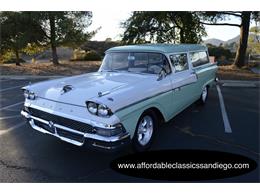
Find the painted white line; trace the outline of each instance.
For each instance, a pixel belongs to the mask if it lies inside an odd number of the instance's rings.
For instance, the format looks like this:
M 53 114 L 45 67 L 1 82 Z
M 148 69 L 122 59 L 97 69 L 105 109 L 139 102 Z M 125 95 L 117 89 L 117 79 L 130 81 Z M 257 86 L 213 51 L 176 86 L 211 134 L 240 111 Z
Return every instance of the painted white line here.
M 0 84 L 5 83 L 3 82 L 12 81 L 10 79 L 8 80 L 0 80 Z
M 24 103 L 24 101 L 20 102 L 19 102 L 15 104 L 10 105 L 0 108 L 0 112 L 2 110 L 11 108 Z
M 20 127 L 26 124 L 25 120 L 24 122 L 18 124 L 9 128 L 6 130 L 0 130 L 0 136 L 8 132 Z
M 23 87 L 25 85 L 18 85 L 20 86 L 11 87 L 3 89 L 0 90 L 0 92 L 8 91 L 9 90 Z
M 0 120 L 3 120 L 8 119 L 21 117 L 21 115 L 16 115 L 12 116 L 0 117 Z
M 225 107 L 224 100 L 219 86 L 217 84 L 216 86 L 218 93 L 219 99 L 221 110 L 223 121 L 224 123 L 225 133 L 232 133 L 232 131 L 228 118 L 227 113 Z
M 5 92 L 5 91 L 14 89 L 23 87 L 24 86 L 26 85 L 21 85 L 19 86 L 11 87 L 9 88 L 1 89 L 0 92 Z

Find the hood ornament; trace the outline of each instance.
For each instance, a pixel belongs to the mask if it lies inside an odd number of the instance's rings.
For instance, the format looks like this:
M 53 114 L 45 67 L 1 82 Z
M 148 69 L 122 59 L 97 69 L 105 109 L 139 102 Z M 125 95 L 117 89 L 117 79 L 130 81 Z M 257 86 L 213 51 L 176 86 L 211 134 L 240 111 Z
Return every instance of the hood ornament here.
M 70 85 L 67 85 L 63 86 L 63 87 L 61 91 L 61 95 L 68 92 L 72 90 L 74 88 Z
M 104 92 L 98 92 L 98 97 L 101 97 L 106 95 L 110 93 L 110 91 L 106 91 Z

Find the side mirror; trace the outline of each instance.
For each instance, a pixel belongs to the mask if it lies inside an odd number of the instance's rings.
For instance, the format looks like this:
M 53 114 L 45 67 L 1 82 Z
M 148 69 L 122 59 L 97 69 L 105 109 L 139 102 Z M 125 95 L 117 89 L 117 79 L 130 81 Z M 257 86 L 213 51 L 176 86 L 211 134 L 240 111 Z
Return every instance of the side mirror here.
M 158 75 L 157 81 L 159 81 L 166 77 L 167 73 L 166 75 L 166 71 L 165 68 L 162 67 L 162 68 Z

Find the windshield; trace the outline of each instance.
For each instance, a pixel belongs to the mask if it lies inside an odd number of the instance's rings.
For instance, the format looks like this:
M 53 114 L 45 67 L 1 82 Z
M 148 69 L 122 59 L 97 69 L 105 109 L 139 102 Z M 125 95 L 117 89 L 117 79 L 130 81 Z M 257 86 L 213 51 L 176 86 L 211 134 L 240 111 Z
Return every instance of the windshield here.
M 115 52 L 113 53 L 107 53 L 104 58 L 101 67 L 100 66 L 100 71 L 124 71 L 138 73 L 159 74 L 163 67 L 167 73 L 171 72 L 170 71 L 170 66 L 167 59 L 163 54 L 157 53 L 151 53 L 145 52 L 147 53 L 135 52 Z

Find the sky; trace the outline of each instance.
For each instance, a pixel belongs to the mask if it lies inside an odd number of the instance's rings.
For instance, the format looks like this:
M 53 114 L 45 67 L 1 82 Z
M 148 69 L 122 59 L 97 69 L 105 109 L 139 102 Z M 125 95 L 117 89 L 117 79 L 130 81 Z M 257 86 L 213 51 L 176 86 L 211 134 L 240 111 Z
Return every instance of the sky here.
M 87 29 L 92 30 L 94 30 L 100 27 L 102 28 L 98 31 L 98 33 L 91 39 L 94 40 L 103 41 L 107 38 L 112 38 L 112 40 L 120 40 L 120 34 L 122 34 L 124 30 L 120 27 L 120 23 L 127 19 L 130 15 L 132 13 L 128 11 L 112 10 L 114 11 L 109 10 L 108 12 L 107 12 L 103 10 L 99 11 L 93 11 L 92 25 Z M 220 39 L 224 41 L 226 41 L 233 38 L 238 35 L 239 35 L 239 31 L 240 31 L 238 27 L 226 26 L 211 26 L 207 25 L 206 29 L 208 36 L 203 38 L 204 40 L 206 39 L 215 38 Z M 236 18 L 232 17 L 233 18 L 230 18 L 229 22 L 237 23 L 240 21 Z

